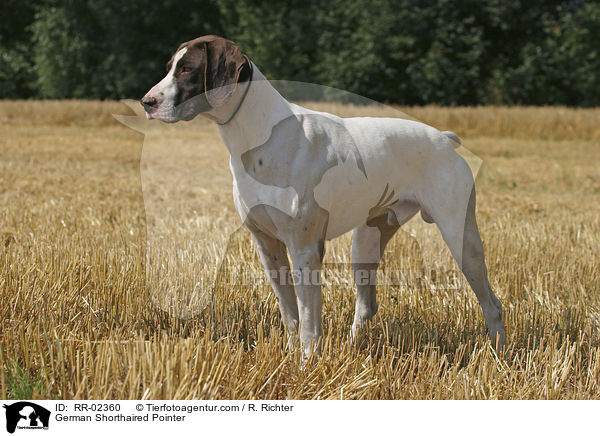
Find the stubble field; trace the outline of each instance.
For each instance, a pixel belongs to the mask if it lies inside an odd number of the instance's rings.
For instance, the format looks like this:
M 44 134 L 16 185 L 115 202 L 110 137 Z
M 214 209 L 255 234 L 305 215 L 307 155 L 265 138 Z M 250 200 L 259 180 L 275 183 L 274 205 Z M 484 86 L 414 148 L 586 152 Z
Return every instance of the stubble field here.
M 256 250 L 233 207 L 227 152 L 214 125 L 202 121 L 168 126 L 138 122 L 155 130 L 145 136 L 115 121 L 111 113 L 131 114 L 125 105 L 115 102 L 4 102 L 0 102 L 0 389 L 2 398 L 139 399 L 600 399 L 600 111 L 557 108 L 402 108 L 411 116 L 443 130 L 453 130 L 461 136 L 465 147 L 484 161 L 477 178 L 477 213 L 493 289 L 504 305 L 507 348 L 499 355 L 490 346 L 480 306 L 453 263 L 436 227 L 415 218 L 399 231 L 386 249 L 378 292 L 379 311 L 370 329 L 353 345 L 347 340 L 356 296 L 348 263 L 351 240 L 347 235 L 328 245 L 324 275 L 324 345 L 322 358 L 304 364 L 298 351 L 288 351 L 276 301 L 266 281 Z M 313 103 L 311 107 L 344 116 L 387 115 L 383 109 Z

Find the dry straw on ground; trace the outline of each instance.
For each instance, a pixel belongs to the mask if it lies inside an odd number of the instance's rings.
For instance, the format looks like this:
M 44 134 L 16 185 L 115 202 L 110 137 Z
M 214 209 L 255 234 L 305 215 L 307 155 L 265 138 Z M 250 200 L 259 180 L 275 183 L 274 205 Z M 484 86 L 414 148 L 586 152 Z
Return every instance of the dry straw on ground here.
M 278 310 L 247 232 L 241 229 L 232 202 L 227 156 L 215 127 L 207 123 L 171 126 L 160 149 L 172 160 L 189 163 L 184 175 L 158 196 L 164 202 L 144 205 L 140 175 L 143 135 L 116 123 L 110 113 L 128 113 L 124 105 L 114 102 L 0 102 L 0 395 L 4 398 L 256 398 L 331 399 L 600 398 L 600 111 L 557 108 L 402 108 L 413 117 L 462 136 L 464 145 L 485 162 L 478 177 L 478 218 L 488 260 L 491 284 L 504 304 L 508 347 L 500 357 L 491 350 L 478 302 L 454 266 L 436 228 L 417 219 L 409 223 L 387 247 L 378 295 L 380 310 L 373 325 L 356 346 L 347 342 L 355 293 L 348 268 L 349 237 L 328 245 L 324 307 L 324 356 L 313 364 L 299 366 L 299 354 L 286 351 Z M 146 241 L 165 230 L 160 249 L 182 252 L 179 268 L 193 276 L 200 267 L 198 259 L 229 247 L 213 290 L 211 279 L 201 283 L 209 301 L 192 300 L 200 309 L 181 318 L 170 316 L 178 309 L 153 300 L 152 291 L 179 281 L 168 275 L 147 280 Z M 344 115 L 385 114 L 385 109 L 319 104 L 310 106 Z M 171 302 L 182 296 L 174 288 Z

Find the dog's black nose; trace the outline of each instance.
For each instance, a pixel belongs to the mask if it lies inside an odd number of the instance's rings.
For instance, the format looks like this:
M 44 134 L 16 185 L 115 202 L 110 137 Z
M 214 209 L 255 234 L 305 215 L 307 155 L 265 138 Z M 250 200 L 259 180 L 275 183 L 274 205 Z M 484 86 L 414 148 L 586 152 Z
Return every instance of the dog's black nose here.
M 148 96 L 144 96 L 141 100 L 142 105 L 147 106 L 153 107 L 157 105 L 157 99 L 153 97 Z

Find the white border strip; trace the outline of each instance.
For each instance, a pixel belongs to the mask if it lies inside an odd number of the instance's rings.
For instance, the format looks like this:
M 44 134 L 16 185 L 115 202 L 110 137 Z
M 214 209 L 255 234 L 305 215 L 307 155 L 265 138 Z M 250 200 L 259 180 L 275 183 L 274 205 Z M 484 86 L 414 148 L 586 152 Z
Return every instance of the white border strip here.
M 597 428 L 597 412 L 600 405 L 597 401 L 253 401 L 59 401 L 43 401 L 30 401 L 51 411 L 49 425 L 42 435 L 129 435 L 133 434 L 156 435 L 182 434 L 259 435 L 331 435 L 390 434 L 411 435 L 434 434 L 489 435 L 524 434 L 576 434 Z M 14 435 L 40 434 L 29 429 L 30 420 L 20 419 Z M 7 414 L 11 412 L 7 408 L 0 419 L 0 434 L 6 434 Z M 6 400 L 2 402 L 9 407 L 18 401 Z

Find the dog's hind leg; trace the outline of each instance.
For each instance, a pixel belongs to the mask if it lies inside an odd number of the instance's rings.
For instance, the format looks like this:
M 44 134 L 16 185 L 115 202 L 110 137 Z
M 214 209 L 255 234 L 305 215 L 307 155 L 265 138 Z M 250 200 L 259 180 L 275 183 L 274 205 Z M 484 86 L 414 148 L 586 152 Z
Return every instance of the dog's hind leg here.
M 400 227 L 403 224 L 418 212 L 419 208 L 417 204 L 408 202 L 396 204 L 391 211 L 378 216 L 359 226 L 354 229 L 352 248 L 352 264 L 354 279 L 357 286 L 357 296 L 354 319 L 351 331 L 351 335 L 354 339 L 358 330 L 371 320 L 378 310 L 376 299 L 376 280 L 377 270 L 386 245 Z
M 499 348 L 503 347 L 504 339 L 504 326 L 502 318 L 502 306 L 492 290 L 489 282 L 483 247 L 476 220 L 475 209 L 476 203 L 475 188 L 472 175 L 465 161 L 459 157 L 455 168 L 451 170 L 445 169 L 447 176 L 444 183 L 436 184 L 432 190 L 424 194 L 420 200 L 423 206 L 438 226 L 446 243 L 471 287 L 475 293 L 482 308 L 484 317 L 487 323 L 490 336 Z

